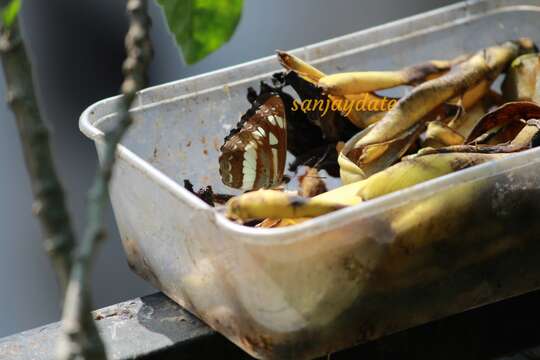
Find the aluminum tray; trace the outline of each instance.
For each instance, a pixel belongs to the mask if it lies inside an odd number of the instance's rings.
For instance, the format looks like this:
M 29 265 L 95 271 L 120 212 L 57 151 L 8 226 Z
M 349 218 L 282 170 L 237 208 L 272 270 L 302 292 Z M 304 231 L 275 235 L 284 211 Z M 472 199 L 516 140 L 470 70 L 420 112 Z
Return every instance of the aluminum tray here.
M 535 149 L 453 174 L 297 225 L 279 229 L 258 229 L 238 226 L 182 188 L 183 179 L 189 179 L 198 187 L 210 184 L 218 191 L 226 191 L 218 176 L 218 149 L 223 137 L 246 108 L 245 91 L 280 68 L 274 56 L 144 90 L 137 99 L 134 124 L 118 150 L 118 161 L 111 187 L 113 208 L 130 265 L 147 280 L 257 358 L 309 358 L 540 287 L 540 224 L 534 220 L 540 206 L 540 149 Z M 293 51 L 328 72 L 358 69 L 391 69 L 434 58 L 447 58 L 506 40 L 527 36 L 540 41 L 540 1 L 468 1 Z M 81 114 L 80 130 L 95 141 L 99 155 L 103 148 L 102 132 L 117 120 L 118 97 L 97 102 Z M 444 231 L 428 225 L 433 223 L 444 224 Z

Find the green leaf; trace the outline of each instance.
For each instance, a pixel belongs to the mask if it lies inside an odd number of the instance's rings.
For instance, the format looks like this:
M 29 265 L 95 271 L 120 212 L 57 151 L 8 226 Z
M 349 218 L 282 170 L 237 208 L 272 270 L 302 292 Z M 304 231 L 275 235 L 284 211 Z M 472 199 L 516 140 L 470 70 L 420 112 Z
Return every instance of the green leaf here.
M 231 38 L 239 22 L 242 12 L 243 0 L 157 0 L 163 8 L 170 30 L 175 37 L 177 42 L 180 46 L 185 60 L 188 64 L 192 64 L 202 59 L 217 49 Z
M 3 8 L 1 14 L 3 23 L 8 29 L 13 24 L 19 12 L 21 4 L 21 0 L 11 0 L 9 4 Z

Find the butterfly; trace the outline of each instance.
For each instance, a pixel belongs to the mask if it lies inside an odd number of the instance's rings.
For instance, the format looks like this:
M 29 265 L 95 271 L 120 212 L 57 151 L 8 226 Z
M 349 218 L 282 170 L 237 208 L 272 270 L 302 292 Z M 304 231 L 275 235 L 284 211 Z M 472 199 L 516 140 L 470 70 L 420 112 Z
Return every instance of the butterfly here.
M 285 105 L 280 96 L 274 92 L 262 93 L 254 102 L 251 109 L 243 115 L 239 123 L 224 140 L 219 159 L 219 170 L 223 183 L 230 187 L 245 190 L 254 190 L 262 188 L 273 188 L 282 182 L 285 166 L 287 151 L 287 127 Z

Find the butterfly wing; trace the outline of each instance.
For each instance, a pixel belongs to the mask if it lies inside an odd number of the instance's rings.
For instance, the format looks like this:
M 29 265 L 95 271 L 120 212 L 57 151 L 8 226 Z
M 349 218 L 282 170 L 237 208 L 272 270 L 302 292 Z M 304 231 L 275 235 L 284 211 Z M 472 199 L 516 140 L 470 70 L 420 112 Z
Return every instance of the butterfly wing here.
M 251 190 L 274 187 L 280 184 L 283 178 L 285 166 L 287 147 L 287 138 L 285 108 L 282 99 L 276 94 L 272 94 L 264 99 L 253 111 L 247 113 L 247 117 L 242 119 L 237 128 L 226 138 L 221 150 L 221 155 L 219 159 L 220 167 L 220 174 L 225 185 L 235 188 L 246 190 Z

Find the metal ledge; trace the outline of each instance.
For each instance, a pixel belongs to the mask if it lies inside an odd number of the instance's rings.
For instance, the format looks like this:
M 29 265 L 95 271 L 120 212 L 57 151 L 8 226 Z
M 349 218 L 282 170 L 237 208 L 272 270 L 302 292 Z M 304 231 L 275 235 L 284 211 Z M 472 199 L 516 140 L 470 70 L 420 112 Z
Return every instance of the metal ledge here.
M 239 356 L 243 356 L 243 352 L 230 343 L 199 320 L 161 293 L 151 295 L 124 302 L 101 309 L 94 312 L 94 317 L 97 321 L 98 328 L 102 335 L 110 359 L 119 359 L 162 358 L 168 354 L 179 353 L 183 354 L 182 359 L 198 358 L 205 351 L 215 349 Z M 0 359 L 21 360 L 31 360 L 35 359 L 44 360 L 55 359 L 55 347 L 61 324 L 57 322 L 13 335 L 0 340 Z M 192 357 L 187 356 L 192 353 Z
M 458 359 L 463 360 L 476 359 L 521 360 L 540 359 L 540 290 L 525 295 L 469 311 L 405 331 L 353 348 L 332 354 L 328 358 L 335 360 L 356 359 L 431 359 Z M 220 359 L 253 359 L 241 350 L 162 294 L 151 295 L 124 302 L 95 311 L 94 315 L 107 348 L 110 359 Z M 60 329 L 58 322 L 0 339 L 0 360 L 44 360 L 55 359 L 55 347 Z

